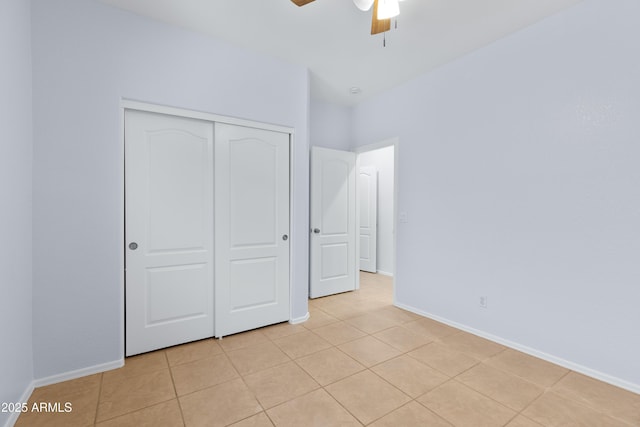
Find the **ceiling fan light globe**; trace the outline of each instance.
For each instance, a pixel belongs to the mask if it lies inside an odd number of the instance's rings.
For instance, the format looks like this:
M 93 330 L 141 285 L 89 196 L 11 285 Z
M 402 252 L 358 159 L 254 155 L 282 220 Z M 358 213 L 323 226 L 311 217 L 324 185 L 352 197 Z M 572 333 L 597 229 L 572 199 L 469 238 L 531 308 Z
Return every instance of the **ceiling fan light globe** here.
M 362 11 L 368 11 L 372 6 L 374 2 L 374 0 L 353 0 L 353 1 L 357 8 L 361 10 Z
M 379 0 L 378 6 L 378 10 L 377 19 L 380 20 L 389 19 L 399 15 L 400 14 L 399 5 L 399 0 Z

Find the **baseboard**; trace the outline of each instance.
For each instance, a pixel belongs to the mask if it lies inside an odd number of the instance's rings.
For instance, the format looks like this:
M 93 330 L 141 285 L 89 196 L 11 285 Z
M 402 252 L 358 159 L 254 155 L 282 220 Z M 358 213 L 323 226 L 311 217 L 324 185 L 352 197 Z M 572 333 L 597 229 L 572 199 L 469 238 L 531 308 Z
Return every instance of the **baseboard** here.
M 289 322 L 291 324 L 297 324 L 306 322 L 310 317 L 310 315 L 308 311 L 305 316 L 297 318 L 290 319 Z
M 377 272 L 375 273 L 386 276 L 393 277 L 393 273 L 388 272 L 381 270 L 377 270 Z
M 622 388 L 640 395 L 640 385 L 633 383 L 564 359 L 538 350 L 482 331 L 423 311 L 411 306 L 395 302 L 394 305 L 400 308 L 445 324 L 472 334 L 489 340 L 544 360 L 615 386 Z
M 124 358 L 115 361 L 89 367 L 63 373 L 47 377 L 34 380 L 34 387 L 40 387 L 57 383 L 74 379 L 119 368 L 124 366 Z
M 27 387 L 18 401 L 19 402 L 28 402 L 31 395 L 36 386 L 32 380 L 31 382 Z M 13 427 L 17 421 L 21 413 L 19 412 L 12 412 L 9 417 L 6 421 L 4 425 L 6 427 Z

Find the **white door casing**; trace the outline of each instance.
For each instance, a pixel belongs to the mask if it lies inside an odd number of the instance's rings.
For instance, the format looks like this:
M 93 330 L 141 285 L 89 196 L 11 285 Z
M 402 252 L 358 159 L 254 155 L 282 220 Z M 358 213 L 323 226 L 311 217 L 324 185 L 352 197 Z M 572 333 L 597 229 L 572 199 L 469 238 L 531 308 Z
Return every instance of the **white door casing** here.
M 310 224 L 311 228 L 310 259 L 310 297 L 315 298 L 327 295 L 354 290 L 356 286 L 357 261 L 356 246 L 356 157 L 355 153 L 316 147 L 311 148 L 311 213 Z
M 215 123 L 215 226 L 217 233 L 215 244 L 216 269 L 215 306 L 216 327 L 215 336 L 220 337 L 270 324 L 289 320 L 290 313 L 289 304 L 290 285 L 289 281 L 290 165 L 290 134 L 234 125 Z
M 212 336 L 214 326 L 213 307 L 213 224 L 211 220 L 213 212 L 213 123 L 205 121 L 126 109 L 125 116 L 125 204 L 126 320 L 126 356 Z
M 359 269 L 365 271 L 375 273 L 377 272 L 377 171 L 373 166 L 361 167 L 359 171 L 358 189 L 359 213 L 359 240 Z

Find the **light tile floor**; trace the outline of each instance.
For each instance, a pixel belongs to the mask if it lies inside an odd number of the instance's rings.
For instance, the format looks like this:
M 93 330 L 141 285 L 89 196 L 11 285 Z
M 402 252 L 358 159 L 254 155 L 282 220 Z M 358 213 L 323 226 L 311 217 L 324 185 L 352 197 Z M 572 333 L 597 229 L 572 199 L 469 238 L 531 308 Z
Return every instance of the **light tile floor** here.
M 361 273 L 361 290 L 309 301 L 311 319 L 300 325 L 280 324 L 216 340 L 210 339 L 128 358 L 124 368 L 36 389 L 29 402 L 71 402 L 73 410 L 68 413 L 24 413 L 16 426 L 114 427 L 139 426 L 327 426 L 498 426 L 521 427 L 550 426 L 640 426 L 640 396 L 595 380 L 442 324 L 393 307 L 391 281 L 388 277 Z

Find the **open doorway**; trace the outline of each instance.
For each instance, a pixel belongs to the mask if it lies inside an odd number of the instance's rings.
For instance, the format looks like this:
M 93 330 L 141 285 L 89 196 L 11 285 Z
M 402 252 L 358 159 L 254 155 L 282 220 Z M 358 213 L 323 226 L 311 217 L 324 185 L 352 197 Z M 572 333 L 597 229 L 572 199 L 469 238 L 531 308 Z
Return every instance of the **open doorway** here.
M 358 188 L 358 217 L 359 221 L 358 254 L 361 274 L 374 274 L 389 277 L 394 286 L 394 303 L 395 301 L 395 273 L 396 249 L 395 226 L 396 222 L 398 139 L 394 138 L 377 143 L 359 147 L 355 150 L 357 154 Z

